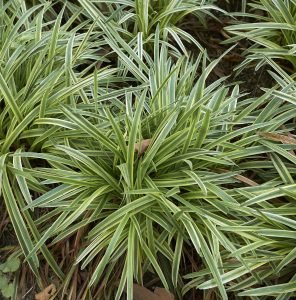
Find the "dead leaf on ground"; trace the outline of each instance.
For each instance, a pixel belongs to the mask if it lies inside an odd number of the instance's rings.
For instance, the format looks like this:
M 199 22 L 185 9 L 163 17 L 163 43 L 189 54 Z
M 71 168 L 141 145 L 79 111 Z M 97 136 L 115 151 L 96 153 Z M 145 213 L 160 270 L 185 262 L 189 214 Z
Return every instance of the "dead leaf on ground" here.
M 228 54 L 230 55 L 226 55 L 222 58 L 224 59 L 231 62 L 241 62 L 242 60 L 242 56 L 238 54 Z
M 237 175 L 233 177 L 236 178 L 236 179 L 249 185 L 250 186 L 259 186 L 257 185 L 259 184 L 254 181 L 244 176 L 240 175 Z
M 154 292 L 154 294 L 158 295 L 159 299 L 160 300 L 174 300 L 174 296 L 165 289 L 163 288 L 156 288 Z
M 150 144 L 151 140 L 152 139 L 145 139 L 141 141 L 140 142 L 135 144 L 135 150 L 139 153 L 137 154 L 141 155 L 146 151 Z
M 56 286 L 53 284 L 52 284 L 47 287 L 41 292 L 35 295 L 35 299 L 38 300 L 49 300 L 54 298 L 52 298 L 53 296 L 56 292 Z
M 241 175 L 237 174 L 239 175 L 235 175 L 234 178 L 244 183 L 245 183 L 250 186 L 258 186 L 258 183 L 245 176 Z M 227 173 L 231 171 L 223 169 L 218 169 L 218 171 L 220 171 L 224 173 Z
M 166 290 L 163 288 L 156 288 L 154 292 L 154 293 L 148 289 L 144 287 L 137 284 L 134 284 L 133 287 L 134 296 L 134 300 L 174 300 L 174 296 Z
M 290 136 L 287 136 L 279 134 L 267 132 L 260 132 L 259 134 L 264 137 L 268 139 L 281 142 L 285 144 L 291 144 L 296 145 L 296 139 Z

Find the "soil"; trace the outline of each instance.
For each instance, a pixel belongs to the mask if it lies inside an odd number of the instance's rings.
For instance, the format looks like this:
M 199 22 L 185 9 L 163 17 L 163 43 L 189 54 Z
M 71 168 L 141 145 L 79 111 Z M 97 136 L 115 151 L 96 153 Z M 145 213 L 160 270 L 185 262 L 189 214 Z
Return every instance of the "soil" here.
M 222 57 L 220 62 L 210 75 L 207 83 L 209 84 L 224 76 L 229 76 L 225 83 L 230 84 L 238 83 L 242 92 L 248 93 L 248 97 L 255 97 L 263 94 L 262 88 L 267 88 L 272 87 L 275 83 L 273 79 L 268 73 L 268 66 L 262 66 L 259 70 L 255 71 L 255 64 L 250 64 L 241 71 L 235 69 L 246 59 L 242 54 L 242 53 L 248 49 L 250 45 L 250 42 L 246 40 L 240 40 L 232 50 Z M 227 40 L 228 34 L 223 28 L 230 25 L 235 21 L 233 19 L 219 12 L 216 15 L 217 19 L 212 19 L 208 21 L 206 28 L 197 23 L 196 17 L 192 16 L 187 17 L 186 21 L 181 23 L 181 28 L 191 34 L 207 51 L 207 53 L 211 61 L 220 57 L 229 49 L 235 45 L 222 43 L 222 42 Z M 237 1 L 232 1 L 235 3 L 220 7 L 225 9 L 228 11 L 235 11 L 239 10 L 241 5 L 238 5 Z M 191 47 L 192 53 L 199 50 Z M 240 19 L 245 22 L 249 20 Z

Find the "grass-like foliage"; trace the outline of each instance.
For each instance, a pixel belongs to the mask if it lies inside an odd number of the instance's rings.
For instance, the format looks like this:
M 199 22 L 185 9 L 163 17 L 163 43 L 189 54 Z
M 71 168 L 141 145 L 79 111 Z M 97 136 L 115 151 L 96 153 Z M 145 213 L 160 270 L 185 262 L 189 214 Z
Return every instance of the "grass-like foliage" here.
M 243 67 L 250 62 L 255 61 L 261 65 L 266 63 L 266 58 L 274 58 L 288 61 L 289 63 L 286 67 L 291 72 L 295 72 L 296 68 L 295 47 L 296 29 L 295 25 L 296 17 L 296 2 L 293 0 L 275 0 L 271 1 L 267 0 L 261 0 L 257 1 L 250 1 L 249 6 L 250 12 L 236 14 L 241 17 L 245 17 L 245 20 L 253 20 L 252 23 L 246 21 L 224 28 L 236 37 L 231 38 L 226 42 L 234 42 L 245 38 L 251 41 L 252 45 L 246 50 L 247 58 L 241 67 Z
M 81 269 L 86 271 L 84 292 L 80 299 L 133 299 L 133 283 L 144 284 L 146 275 L 158 278 L 163 287 L 175 294 L 176 299 L 185 299 L 192 290 L 198 288 L 200 294 L 226 300 L 229 296 L 254 298 L 273 296 L 278 300 L 289 299 L 296 291 L 295 261 L 296 257 L 295 182 L 295 97 L 296 86 L 293 79 L 269 58 L 274 70 L 271 74 L 279 83 L 256 98 L 241 93 L 238 85 L 225 85 L 225 77 L 209 83 L 209 75 L 222 58 L 209 62 L 206 50 L 191 58 L 181 40 L 177 26 L 185 15 L 213 8 L 212 2 L 202 1 L 134 1 L 93 1 L 81 0 L 77 3 L 49 5 L 45 0 L 30 7 L 15 1 L 0 1 L 0 65 L 0 192 L 26 261 L 40 282 L 41 265 L 48 264 L 61 283 L 59 298 L 78 299 L 70 283 Z M 165 30 L 173 36 L 177 45 L 173 45 Z M 59 248 L 67 249 L 67 253 L 60 253 Z
M 98 21 L 98 15 L 103 20 L 126 41 L 132 42 L 133 39 L 142 39 L 149 49 L 153 43 L 155 36 L 155 31 L 158 26 L 159 34 L 163 41 L 169 40 L 176 45 L 187 55 L 187 50 L 183 42 L 191 43 L 197 48 L 202 49 L 201 45 L 194 37 L 178 26 L 184 20 L 186 20 L 189 14 L 194 17 L 193 19 L 195 23 L 206 24 L 205 17 L 207 16 L 214 17 L 212 11 L 218 11 L 225 12 L 213 4 L 214 0 L 190 0 L 172 1 L 160 0 L 156 1 L 150 0 L 138 0 L 134 1 L 128 0 L 121 0 L 111 1 L 107 0 L 91 2 L 86 0 L 79 0 L 80 4 L 85 10 L 84 15 Z

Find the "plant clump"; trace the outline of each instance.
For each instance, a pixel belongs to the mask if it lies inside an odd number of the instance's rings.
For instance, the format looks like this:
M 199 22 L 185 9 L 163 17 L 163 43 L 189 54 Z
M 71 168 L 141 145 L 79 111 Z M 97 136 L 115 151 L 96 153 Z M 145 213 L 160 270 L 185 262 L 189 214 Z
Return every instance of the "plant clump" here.
M 15 252 L 0 268 L 0 288 L 3 295 L 9 298 L 21 293 L 19 283 L 24 266 L 28 265 L 37 285 L 35 297 L 53 296 L 59 299 L 133 299 L 152 286 L 160 287 L 162 295 L 174 295 L 175 299 L 238 299 L 244 297 L 255 299 L 273 297 L 279 300 L 294 298 L 296 290 L 295 262 L 296 258 L 295 228 L 296 196 L 295 78 L 293 45 L 295 1 L 244 1 L 242 13 L 230 13 L 219 7 L 219 1 L 140 1 L 121 0 L 111 1 L 37 1 L 0 1 L 0 195 L 19 244 Z M 217 19 L 220 14 L 226 14 L 240 23 L 225 27 L 231 37 L 225 43 L 232 43 L 248 37 L 252 44 L 244 54 L 247 59 L 236 67 L 243 73 L 249 62 L 259 61 L 257 68 L 268 64 L 268 76 L 276 82 L 272 88 L 263 88 L 260 97 L 241 90 L 241 82 L 230 81 L 227 75 L 211 80 L 211 75 L 237 45 L 232 45 L 217 59 L 213 59 L 196 37 L 185 30 L 182 24 L 190 15 L 193 24 L 206 27 L 209 19 Z M 288 60 L 294 68 L 281 63 L 283 59 Z M 247 24 L 240 17 L 252 19 Z M 19 258 L 25 260 L 22 267 Z

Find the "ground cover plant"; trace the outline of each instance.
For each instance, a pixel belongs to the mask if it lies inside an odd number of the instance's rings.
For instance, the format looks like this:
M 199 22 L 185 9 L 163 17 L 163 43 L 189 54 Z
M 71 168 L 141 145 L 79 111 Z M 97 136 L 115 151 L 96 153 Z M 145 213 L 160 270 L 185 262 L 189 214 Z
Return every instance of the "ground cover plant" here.
M 284 60 L 288 63 L 282 65 L 290 72 L 295 72 L 296 63 L 295 56 L 295 33 L 296 5 L 295 1 L 291 0 L 281 1 L 283 0 L 276 1 L 261 0 L 259 1 L 251 1 L 248 5 L 250 9 L 246 12 L 236 14 L 242 17 L 251 18 L 252 23 L 244 21 L 234 25 L 226 27 L 225 30 L 236 36 L 231 38 L 228 42 L 232 42 L 246 38 L 253 42 L 246 51 L 248 55 L 246 60 L 242 65 L 242 67 L 249 63 L 254 61 L 259 63 L 259 67 L 266 62 L 266 60 L 271 58 L 280 60 Z
M 295 165 L 296 159 L 295 117 L 296 109 L 294 72 L 277 58 L 283 58 L 293 63 L 293 54 L 284 47 L 293 44 L 292 19 L 295 1 L 272 1 L 281 13 L 277 15 L 267 1 L 244 1 L 240 13 L 230 12 L 231 3 L 215 1 L 128 1 L 38 1 L 0 0 L 0 200 L 3 207 L 1 229 L 11 224 L 17 244 L 1 247 L 0 283 L 2 295 L 10 298 L 41 299 L 149 299 L 137 290 L 141 286 L 151 290 L 155 287 L 162 287 L 176 299 L 293 299 L 296 291 L 296 275 Z M 226 76 L 212 77 L 237 45 L 228 45 L 246 37 L 253 42 L 246 60 L 236 67 L 243 73 L 247 62 L 259 59 L 270 68 L 266 75 L 274 80 L 274 87 L 261 89 L 260 96 L 243 91 L 235 78 Z M 209 20 L 219 21 L 221 14 L 237 24 L 224 28 L 230 35 L 224 53 L 214 60 L 187 25 L 206 27 Z M 281 49 L 259 48 L 263 41 L 269 45 L 279 42 Z M 248 7 L 263 11 L 263 15 L 249 14 Z M 241 16 L 251 18 L 253 23 L 245 23 Z

